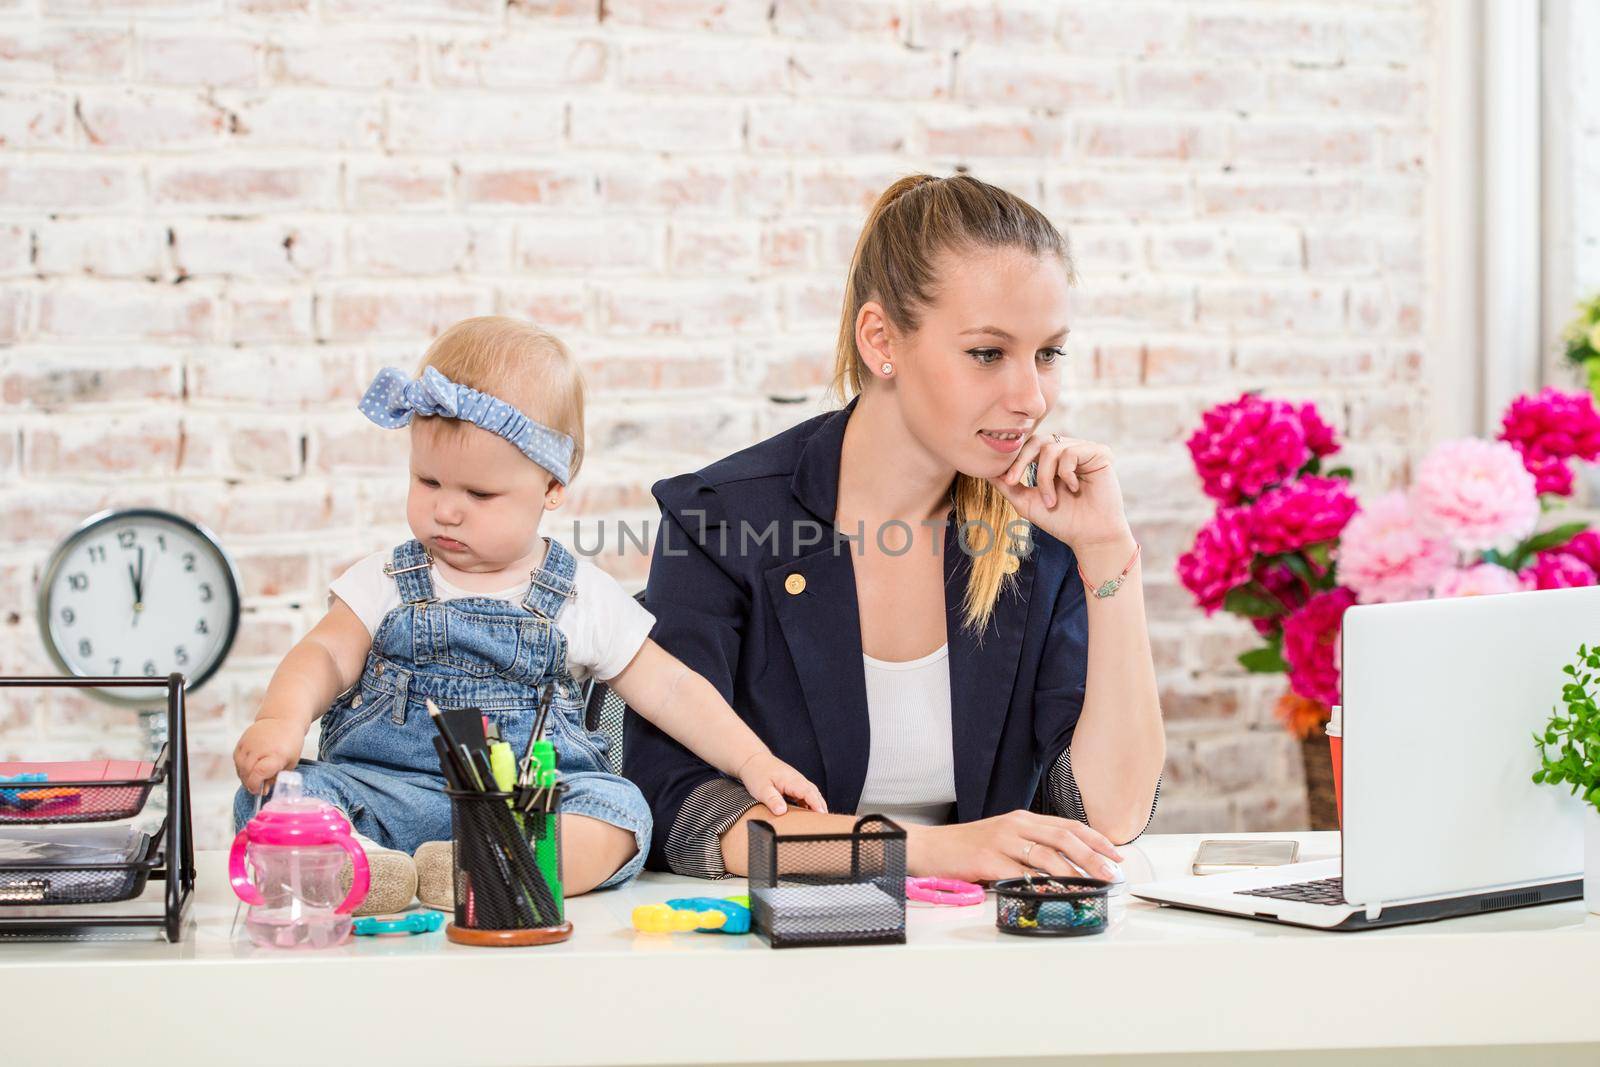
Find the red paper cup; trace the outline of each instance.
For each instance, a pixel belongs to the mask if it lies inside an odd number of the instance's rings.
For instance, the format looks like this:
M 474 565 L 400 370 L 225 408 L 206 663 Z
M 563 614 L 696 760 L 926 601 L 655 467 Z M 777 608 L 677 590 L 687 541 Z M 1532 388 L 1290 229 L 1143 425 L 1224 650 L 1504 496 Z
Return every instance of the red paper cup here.
M 1336 806 L 1339 824 L 1342 830 L 1342 708 L 1336 704 L 1332 709 L 1332 716 L 1327 724 L 1326 731 L 1329 743 L 1333 779 L 1336 798 Z

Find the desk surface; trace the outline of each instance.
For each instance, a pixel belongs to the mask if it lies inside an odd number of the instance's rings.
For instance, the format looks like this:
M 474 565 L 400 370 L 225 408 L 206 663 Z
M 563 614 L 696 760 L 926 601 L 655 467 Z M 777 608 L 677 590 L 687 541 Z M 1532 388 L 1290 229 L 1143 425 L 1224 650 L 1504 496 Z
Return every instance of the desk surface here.
M 473 949 L 449 944 L 442 933 L 405 938 L 358 938 L 323 953 L 264 950 L 229 932 L 235 912 L 222 853 L 200 853 L 197 895 L 183 942 L 172 946 L 143 931 L 92 942 L 0 942 L 0 1007 L 8 1059 L 61 1062 L 64 1046 L 86 1061 L 126 1060 L 134 1034 L 177 1064 L 218 1060 L 276 1065 L 298 1058 L 278 1043 L 253 1039 L 255 1012 L 274 1030 L 280 1017 L 329 1062 L 349 1051 L 386 1065 L 479 1063 L 642 1064 L 1029 1057 L 1101 1054 L 1600 1042 L 1600 1014 L 1593 1012 L 1593 961 L 1600 952 L 1600 922 L 1578 901 L 1361 933 L 1328 933 L 1165 908 L 1118 895 L 1104 936 L 1056 940 L 1015 938 L 995 931 L 993 898 L 971 908 L 911 907 L 906 946 L 772 950 L 757 938 L 708 935 L 635 936 L 627 921 L 634 905 L 690 893 L 734 894 L 743 885 L 649 875 L 625 889 L 570 901 L 575 936 L 563 945 L 532 949 Z M 1183 875 L 1202 835 L 1151 835 L 1123 848 L 1131 884 Z M 1297 837 L 1305 860 L 1337 855 L 1336 833 L 1223 836 Z M 491 1018 L 517 1020 L 518 1043 L 489 1040 L 498 1027 L 469 1024 Z M 1348 1005 L 1338 1026 L 1322 1021 L 1336 997 Z

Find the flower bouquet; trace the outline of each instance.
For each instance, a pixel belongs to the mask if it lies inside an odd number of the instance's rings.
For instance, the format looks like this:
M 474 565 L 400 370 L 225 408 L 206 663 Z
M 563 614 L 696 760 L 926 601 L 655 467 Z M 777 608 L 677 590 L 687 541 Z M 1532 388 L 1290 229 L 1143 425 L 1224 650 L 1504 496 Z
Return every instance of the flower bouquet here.
M 1441 443 L 1418 464 L 1411 490 L 1389 492 L 1362 506 L 1351 491 L 1349 467 L 1323 467 L 1340 449 L 1336 435 L 1312 404 L 1296 405 L 1250 393 L 1210 409 L 1187 443 L 1204 491 L 1218 506 L 1178 564 L 1178 577 L 1208 616 L 1224 610 L 1248 619 L 1263 643 L 1238 657 L 1249 672 L 1287 674 L 1288 688 L 1276 703 L 1276 714 L 1303 744 L 1313 829 L 1338 826 L 1324 731 L 1332 706 L 1340 701 L 1338 644 L 1343 613 L 1354 604 L 1595 584 L 1600 578 L 1600 535 L 1579 521 L 1536 533 L 1541 514 L 1573 491 L 1572 458 L 1600 458 L 1600 417 L 1592 396 L 1549 389 L 1511 403 L 1496 441 L 1466 439 Z

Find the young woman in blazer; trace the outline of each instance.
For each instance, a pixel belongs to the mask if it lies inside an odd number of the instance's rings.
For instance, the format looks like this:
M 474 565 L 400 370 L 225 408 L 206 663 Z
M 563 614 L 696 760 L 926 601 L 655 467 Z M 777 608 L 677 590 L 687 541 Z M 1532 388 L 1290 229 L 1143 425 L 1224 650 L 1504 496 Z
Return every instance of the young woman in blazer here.
M 775 752 L 822 788 L 829 814 L 791 808 L 778 815 L 638 716 L 628 716 L 623 768 L 651 802 L 656 825 L 651 866 L 709 877 L 745 873 L 749 819 L 767 819 L 782 833 L 835 831 L 870 809 L 907 824 L 909 871 L 988 881 L 1034 871 L 1102 876 L 1153 815 L 1166 748 L 1145 616 L 1138 554 L 1108 447 L 1041 428 L 1058 397 L 1066 360 L 1072 263 L 1066 240 L 1041 213 L 1017 197 L 972 177 L 902 178 L 880 196 L 858 241 L 847 281 L 833 390 L 847 404 L 692 473 L 661 480 L 652 489 L 663 511 L 645 598 L 658 621 L 652 637 L 692 669 L 676 686 L 713 685 Z

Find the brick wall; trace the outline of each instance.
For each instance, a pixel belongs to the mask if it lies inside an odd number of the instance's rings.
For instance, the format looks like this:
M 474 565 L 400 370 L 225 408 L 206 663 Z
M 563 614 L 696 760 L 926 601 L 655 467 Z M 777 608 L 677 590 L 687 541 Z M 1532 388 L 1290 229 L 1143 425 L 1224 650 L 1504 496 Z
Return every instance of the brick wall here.
M 1430 64 L 1435 17 L 1428 3 L 1094 3 L 864 0 L 0 0 L 0 540 L 0 671 L 45 670 L 31 599 L 50 548 L 84 515 L 135 502 L 173 508 L 212 526 L 235 556 L 245 584 L 245 623 L 226 670 L 195 696 L 193 739 L 202 845 L 223 839 L 231 750 L 279 656 L 318 616 L 327 579 L 359 555 L 403 538 L 401 452 L 354 413 L 353 400 L 376 367 L 413 364 L 432 332 L 461 316 L 492 311 L 538 318 L 581 352 L 591 381 L 590 460 L 559 523 L 650 519 L 649 482 L 720 456 L 818 411 L 848 254 L 870 200 L 900 173 L 961 167 L 1026 196 L 1071 232 L 1084 278 L 1060 426 L 1116 446 L 1134 523 L 1142 538 L 1171 749 L 1161 830 L 1295 826 L 1304 816 L 1296 749 L 1269 716 L 1277 684 L 1238 673 L 1243 627 L 1193 611 L 1172 575 L 1175 558 L 1206 513 L 1180 442 L 1202 408 L 1249 386 L 1319 403 L 1347 435 L 1362 487 L 1372 492 L 1400 478 L 1422 431 Z M 0 703 L 0 757 L 126 747 L 126 715 L 95 706 L 30 699 Z M 645 576 L 638 554 L 602 562 L 632 586 Z

